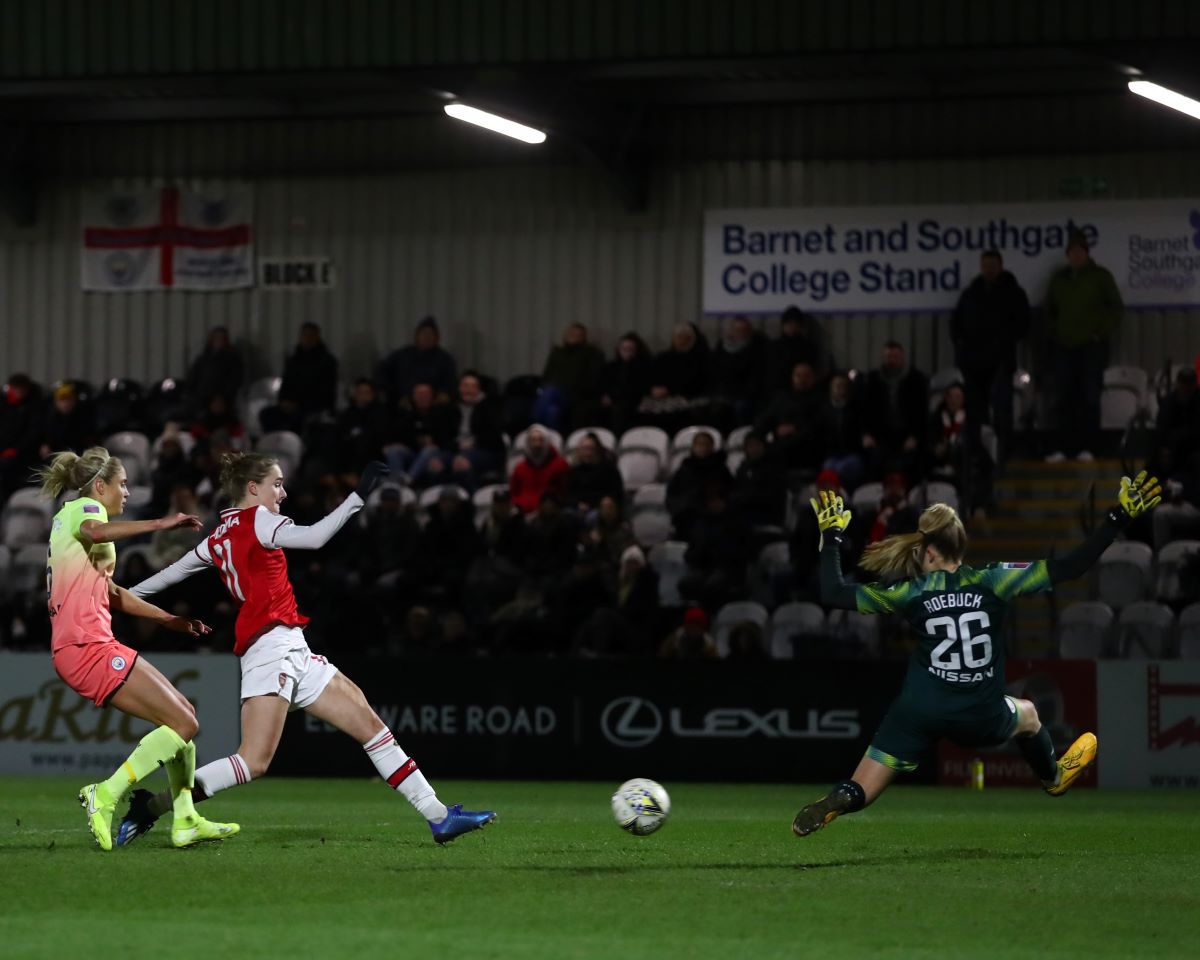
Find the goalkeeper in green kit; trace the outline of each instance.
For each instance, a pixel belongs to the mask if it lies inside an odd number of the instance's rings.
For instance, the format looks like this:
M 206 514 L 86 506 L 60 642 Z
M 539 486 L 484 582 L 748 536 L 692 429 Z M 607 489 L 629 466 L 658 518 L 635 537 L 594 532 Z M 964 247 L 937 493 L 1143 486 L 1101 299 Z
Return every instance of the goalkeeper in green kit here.
M 838 495 L 823 490 L 813 502 L 822 536 L 820 581 L 824 605 L 866 613 L 900 612 L 919 636 L 900 695 L 892 704 L 853 775 L 796 814 L 792 831 L 803 838 L 844 814 L 856 812 L 876 800 L 897 774 L 914 770 L 921 756 L 943 736 L 963 746 L 996 746 L 1012 738 L 1049 795 L 1061 796 L 1095 759 L 1098 744 L 1094 733 L 1082 734 L 1059 760 L 1054 749 L 1031 701 L 1006 696 L 1003 649 L 992 637 L 1001 635 L 1008 602 L 1022 595 L 1047 591 L 1055 584 L 1080 577 L 1091 567 L 1129 521 L 1152 509 L 1162 499 L 1159 482 L 1142 471 L 1135 479 L 1122 478 L 1117 504 L 1085 542 L 1061 557 L 1024 563 L 998 563 L 977 570 L 962 563 L 968 537 L 957 513 L 946 504 L 934 504 L 922 513 L 917 533 L 893 536 L 866 548 L 860 566 L 895 582 L 856 585 L 843 581 L 839 543 L 851 517 Z

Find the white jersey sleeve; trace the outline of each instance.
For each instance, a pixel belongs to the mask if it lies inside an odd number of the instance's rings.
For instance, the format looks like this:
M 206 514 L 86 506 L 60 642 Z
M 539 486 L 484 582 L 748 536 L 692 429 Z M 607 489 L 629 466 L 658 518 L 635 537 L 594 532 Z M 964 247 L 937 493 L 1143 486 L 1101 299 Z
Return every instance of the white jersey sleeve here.
M 129 589 L 131 593 L 142 598 L 155 594 L 213 565 L 213 560 L 206 539 L 173 564 Z
M 296 526 L 290 518 L 272 512 L 261 505 L 255 515 L 255 530 L 260 543 L 268 549 L 286 548 L 317 549 L 323 546 L 365 505 L 357 493 L 352 492 L 338 507 L 321 520 L 311 526 Z

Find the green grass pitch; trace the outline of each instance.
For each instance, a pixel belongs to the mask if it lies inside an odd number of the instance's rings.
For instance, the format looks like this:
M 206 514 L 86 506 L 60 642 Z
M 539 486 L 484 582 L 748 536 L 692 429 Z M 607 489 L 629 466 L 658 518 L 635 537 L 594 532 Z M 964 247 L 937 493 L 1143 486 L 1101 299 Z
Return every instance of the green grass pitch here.
M 790 835 L 790 818 L 820 787 L 667 784 L 675 808 L 664 830 L 646 839 L 619 831 L 607 809 L 613 783 L 441 783 L 442 798 L 497 808 L 498 823 L 440 849 L 408 804 L 373 780 L 265 780 L 223 795 L 202 808 L 213 819 L 238 819 L 244 833 L 222 844 L 175 852 L 163 823 L 130 848 L 102 855 L 86 833 L 73 780 L 4 778 L 0 788 L 0 957 L 17 958 L 243 957 L 616 958 L 852 958 L 865 957 L 1158 958 L 1200 956 L 1200 799 L 1195 794 L 1079 791 L 1055 801 L 1033 790 L 894 788 L 878 805 L 801 841 Z

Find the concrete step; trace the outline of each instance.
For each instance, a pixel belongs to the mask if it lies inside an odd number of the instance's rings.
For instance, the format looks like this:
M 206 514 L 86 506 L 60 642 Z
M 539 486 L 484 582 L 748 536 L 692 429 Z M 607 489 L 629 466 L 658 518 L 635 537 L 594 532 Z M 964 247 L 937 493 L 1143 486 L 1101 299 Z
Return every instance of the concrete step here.
M 1057 539 L 1078 534 L 1082 528 L 1077 513 L 1042 515 L 1033 515 L 1023 512 L 1017 513 L 1001 513 L 983 520 L 973 521 L 970 528 L 973 545 L 981 539 L 996 537 L 1003 539 L 1016 538 L 1037 541 L 1047 534 L 1053 533 Z
M 1030 475 L 1001 478 L 994 482 L 994 491 L 997 502 L 1028 499 L 1042 499 L 1069 498 L 1079 502 L 1087 495 L 1091 485 L 1096 484 L 1098 499 L 1101 493 L 1102 481 L 1087 477 L 1069 476 L 1053 476 L 1049 477 Z
M 1098 459 L 1086 463 L 1073 460 L 1068 460 L 1058 463 L 1048 463 L 1042 460 L 1026 459 L 1009 460 L 1004 467 L 1004 478 L 1023 477 L 1060 478 L 1065 477 L 1099 478 L 1120 477 L 1122 470 L 1121 462 L 1116 459 Z

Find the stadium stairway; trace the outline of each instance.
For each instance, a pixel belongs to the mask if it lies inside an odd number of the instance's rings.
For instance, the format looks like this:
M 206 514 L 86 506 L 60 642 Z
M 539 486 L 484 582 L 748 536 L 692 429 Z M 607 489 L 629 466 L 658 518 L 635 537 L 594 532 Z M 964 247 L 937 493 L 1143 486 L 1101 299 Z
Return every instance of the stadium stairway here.
M 1037 460 L 1010 460 L 1005 466 L 1003 475 L 994 482 L 995 508 L 986 519 L 972 522 L 970 561 L 975 567 L 998 561 L 1019 561 L 1041 559 L 1070 548 L 1084 536 L 1084 518 L 1090 491 L 1094 483 L 1096 516 L 1108 507 L 1118 487 L 1122 472 L 1120 460 L 1098 459 L 1089 463 L 1070 461 L 1052 464 Z M 1007 650 L 1015 657 L 1054 656 L 1053 625 L 1055 608 L 1060 611 L 1073 602 L 1094 597 L 1095 573 L 1072 583 L 1063 584 L 1050 595 L 1023 598 L 1014 605 Z

